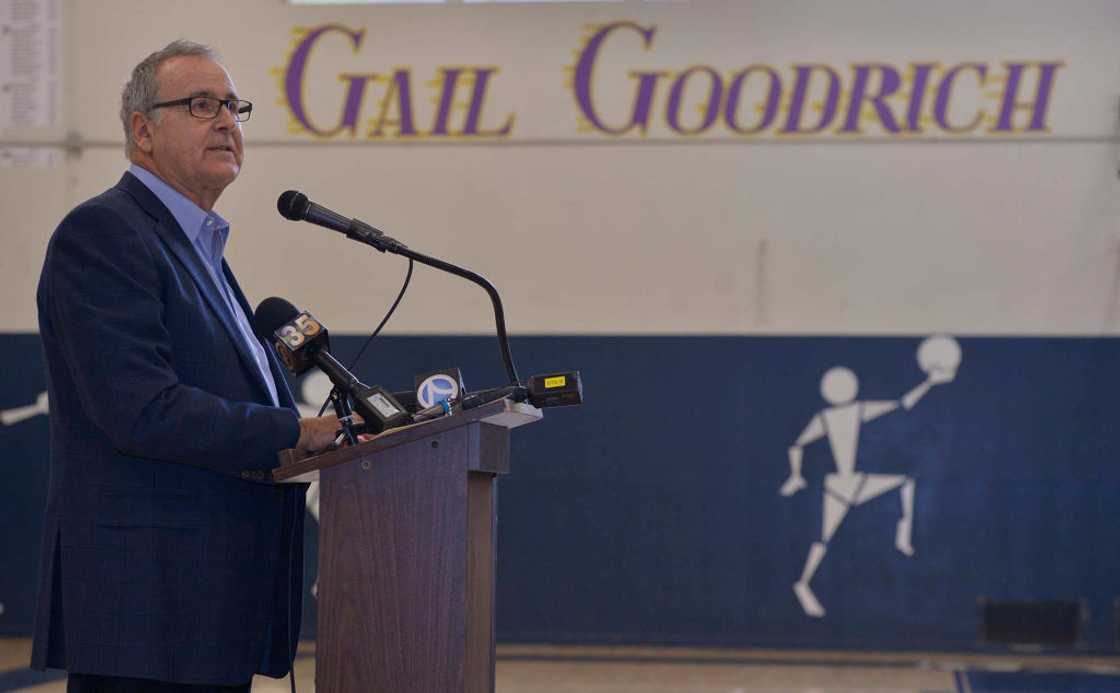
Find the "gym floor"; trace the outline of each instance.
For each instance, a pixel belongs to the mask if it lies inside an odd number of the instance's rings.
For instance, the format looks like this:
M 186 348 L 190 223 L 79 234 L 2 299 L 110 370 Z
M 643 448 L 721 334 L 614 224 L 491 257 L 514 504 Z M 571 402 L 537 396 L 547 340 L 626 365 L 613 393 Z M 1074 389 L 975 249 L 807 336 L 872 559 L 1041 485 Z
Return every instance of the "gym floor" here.
M 1079 693 L 1120 691 L 1120 657 L 1014 655 L 936 654 L 689 648 L 503 645 L 498 647 L 497 693 L 745 693 L 752 692 L 779 693 L 966 693 L 1026 691 L 1033 693 Z M 64 672 L 36 672 L 26 669 L 31 646 L 27 638 L 0 639 L 0 693 L 64 693 Z M 314 642 L 303 643 L 296 663 L 297 691 L 314 692 Z M 285 693 L 291 689 L 287 679 L 256 678 L 253 688 L 254 693 Z

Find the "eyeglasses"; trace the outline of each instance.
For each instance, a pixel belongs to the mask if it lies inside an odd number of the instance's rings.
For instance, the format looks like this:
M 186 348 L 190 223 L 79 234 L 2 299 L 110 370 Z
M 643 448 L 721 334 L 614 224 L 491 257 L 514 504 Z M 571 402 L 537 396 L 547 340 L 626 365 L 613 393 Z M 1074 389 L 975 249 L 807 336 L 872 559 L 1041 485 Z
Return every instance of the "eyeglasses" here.
M 223 99 L 207 96 L 191 96 L 185 98 L 153 104 L 150 110 L 158 108 L 182 105 L 186 104 L 191 115 L 201 119 L 215 119 L 219 114 L 222 107 L 226 107 L 237 122 L 244 122 L 249 119 L 252 111 L 252 103 L 246 100 L 234 99 Z

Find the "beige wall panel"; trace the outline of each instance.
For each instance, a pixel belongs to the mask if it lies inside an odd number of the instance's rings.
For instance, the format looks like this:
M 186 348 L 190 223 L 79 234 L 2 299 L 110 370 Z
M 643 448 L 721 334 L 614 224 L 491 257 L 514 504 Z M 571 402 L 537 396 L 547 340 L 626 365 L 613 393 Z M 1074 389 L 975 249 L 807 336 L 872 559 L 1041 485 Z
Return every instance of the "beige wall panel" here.
M 47 168 L 36 167 L 0 169 L 0 284 L 0 295 L 4 295 L 4 306 L 0 319 L 1 332 L 37 330 L 35 294 L 43 258 L 50 233 L 59 220 L 59 211 L 67 207 L 67 171 L 63 166 Z
M 254 101 L 244 171 L 216 206 L 234 225 L 228 255 L 252 301 L 279 294 L 316 313 L 333 331 L 371 330 L 401 285 L 405 261 L 375 253 L 321 228 L 284 221 L 274 209 L 280 191 L 300 188 L 318 202 L 378 226 L 416 249 L 462 264 L 489 277 L 504 295 L 511 331 L 585 333 L 1114 333 L 1120 325 L 1120 193 L 1116 104 L 1120 72 L 1114 53 L 1120 20 L 1115 4 L 939 3 L 686 3 L 601 5 L 294 8 L 276 0 L 161 2 L 68 0 L 64 17 L 68 34 L 67 127 L 47 133 L 5 133 L 8 139 L 56 138 L 71 129 L 88 145 L 61 165 L 50 169 L 0 169 L 4 262 L 0 285 L 15 300 L 0 323 L 4 332 L 35 329 L 33 294 L 46 236 L 73 204 L 109 187 L 125 167 L 116 110 L 121 85 L 135 61 L 179 35 L 211 43 L 223 51 L 241 95 Z M 1059 59 L 1066 61 L 1053 96 L 1053 135 L 1003 141 L 981 136 L 970 142 L 736 141 L 714 128 L 708 141 L 688 142 L 657 123 L 647 141 L 577 131 L 576 109 L 563 77 L 586 24 L 626 18 L 659 26 L 654 48 L 642 52 L 635 37 L 619 37 L 600 64 L 603 108 L 614 117 L 628 108 L 626 70 L 709 64 L 726 73 L 756 60 L 782 67 L 798 61 L 823 61 L 840 67 L 852 61 Z M 369 31 L 358 54 L 333 41 L 317 53 L 312 102 L 324 121 L 340 106 L 339 71 L 413 69 L 417 111 L 430 115 L 432 93 L 423 85 L 441 64 L 498 65 L 486 122 L 515 111 L 516 130 L 508 142 L 407 143 L 340 137 L 324 142 L 290 133 L 273 68 L 284 66 L 296 28 L 333 21 Z M 486 333 L 493 323 L 484 293 L 460 280 L 418 267 L 412 287 L 388 331 Z
M 504 294 L 511 329 L 522 332 L 902 332 L 925 331 L 1030 333 L 1042 327 L 1060 333 L 1108 331 L 1120 316 L 1112 315 L 1120 235 L 1120 196 L 1108 196 L 1112 159 L 1100 146 L 993 144 L 980 147 L 917 145 L 860 148 L 841 145 L 804 146 L 603 148 L 360 147 L 340 166 L 333 149 L 251 148 L 242 174 L 217 207 L 235 226 L 228 255 L 252 298 L 281 294 L 315 312 L 332 328 L 351 331 L 370 327 L 399 288 L 404 262 L 375 252 L 322 228 L 283 220 L 275 211 L 275 198 L 284 188 L 299 188 L 328 206 L 365 219 L 420 251 L 458 261 L 490 278 Z M 480 289 L 420 267 L 392 330 L 468 332 L 489 330 L 489 310 Z M 74 174 L 81 181 L 101 181 L 81 194 L 91 194 L 116 178 L 124 164 L 115 153 L 97 152 L 83 157 Z

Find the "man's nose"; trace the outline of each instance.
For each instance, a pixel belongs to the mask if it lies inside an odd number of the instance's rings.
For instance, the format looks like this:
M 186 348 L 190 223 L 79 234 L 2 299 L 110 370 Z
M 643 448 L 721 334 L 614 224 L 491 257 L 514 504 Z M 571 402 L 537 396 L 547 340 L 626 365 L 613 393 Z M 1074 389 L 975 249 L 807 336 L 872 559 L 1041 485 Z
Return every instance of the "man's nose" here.
M 237 122 L 231 110 L 227 107 L 224 106 L 219 109 L 219 113 L 215 118 L 215 127 L 223 129 L 229 129 L 235 126 Z

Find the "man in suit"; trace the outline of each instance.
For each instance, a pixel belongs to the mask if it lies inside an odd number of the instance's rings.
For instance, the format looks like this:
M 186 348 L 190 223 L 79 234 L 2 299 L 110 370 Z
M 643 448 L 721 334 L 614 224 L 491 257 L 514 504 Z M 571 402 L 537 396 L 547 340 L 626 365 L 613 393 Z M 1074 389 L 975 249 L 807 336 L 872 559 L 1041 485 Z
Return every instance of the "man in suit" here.
M 179 40 L 138 64 L 123 92 L 121 114 L 131 166 L 115 187 L 70 211 L 51 238 L 38 290 L 40 330 L 49 372 L 51 415 L 51 475 L 44 532 L 32 666 L 68 669 L 68 691 L 248 691 L 255 672 L 277 677 L 288 673 L 298 639 L 302 576 L 303 487 L 274 485 L 265 481 L 281 449 L 321 450 L 335 438 L 335 417 L 299 418 L 277 359 L 250 328 L 251 310 L 222 255 L 229 226 L 212 207 L 240 170 L 243 154 L 241 123 L 252 111 L 210 48 Z

